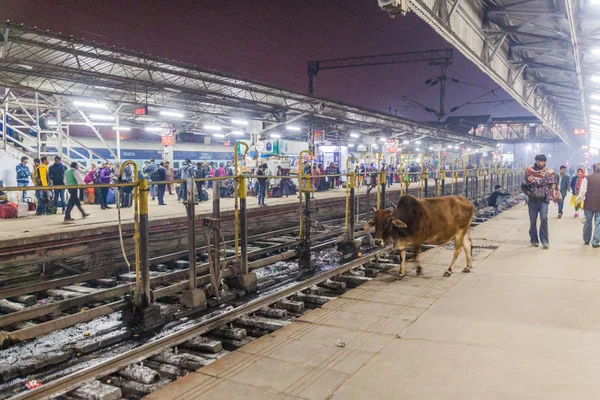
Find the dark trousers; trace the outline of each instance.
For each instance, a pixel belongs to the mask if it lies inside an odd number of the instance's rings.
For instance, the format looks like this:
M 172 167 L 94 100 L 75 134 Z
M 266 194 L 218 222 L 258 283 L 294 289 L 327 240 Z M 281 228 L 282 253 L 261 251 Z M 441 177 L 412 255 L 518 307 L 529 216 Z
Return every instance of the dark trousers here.
M 81 205 L 78 195 L 78 190 L 76 189 L 68 189 L 69 193 L 69 200 L 66 208 L 65 219 L 70 219 L 71 217 L 71 213 L 74 207 L 76 206 L 82 214 L 82 215 L 86 215 Z
M 109 188 L 103 187 L 105 188 L 100 188 L 100 204 L 102 209 L 104 209 L 108 207 L 107 202 L 107 196 Z
M 164 193 L 165 195 L 166 184 L 158 184 L 157 186 L 157 190 L 158 204 L 160 205 L 164 204 Z
M 202 200 L 202 194 L 203 182 L 196 182 L 196 184 L 198 195 L 198 202 L 201 202 Z
M 36 190 L 35 193 L 37 201 L 37 207 L 36 214 L 39 215 L 44 215 L 46 214 L 46 210 L 47 196 L 44 195 L 44 191 L 40 190 Z
M 182 201 L 187 201 L 187 182 L 184 182 L 180 184 L 180 198 L 178 198 L 184 200 Z
M 530 231 L 529 229 L 530 239 L 531 243 L 538 243 L 541 239 L 541 242 L 546 244 L 549 243 L 548 218 L 548 203 L 544 202 L 531 202 L 531 200 L 528 204 L 530 223 Z M 538 234 L 537 223 L 538 213 L 540 217 L 539 239 Z
M 559 203 L 558 201 L 558 214 L 563 214 L 564 201 L 560 201 Z M 564 200 L 564 195 L 563 198 Z

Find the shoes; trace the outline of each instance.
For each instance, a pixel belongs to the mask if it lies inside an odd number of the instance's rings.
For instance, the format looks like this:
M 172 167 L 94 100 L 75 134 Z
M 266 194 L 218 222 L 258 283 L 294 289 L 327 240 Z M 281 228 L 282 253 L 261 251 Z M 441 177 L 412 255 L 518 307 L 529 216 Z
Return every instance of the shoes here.
M 588 245 L 591 243 L 589 242 L 584 242 L 584 245 Z
M 530 244 L 534 247 L 539 247 L 539 243 L 532 243 Z
M 167 204 L 165 203 L 159 203 L 158 205 L 159 205 L 163 206 Z
M 83 218 L 86 218 L 90 216 L 90 214 L 88 213 L 84 213 L 83 216 Z
M 64 221 L 64 223 L 71 223 L 75 221 L 73 218 L 65 218 Z
M 563 215 L 564 214 L 560 213 L 558 215 L 558 219 L 561 219 Z
M 549 248 L 549 244 L 547 243 L 542 243 L 542 247 L 543 249 L 547 249 Z
M 600 246 L 600 244 L 592 244 L 592 247 L 595 248 L 599 248 Z
M 112 207 L 108 206 L 104 209 L 112 209 Z

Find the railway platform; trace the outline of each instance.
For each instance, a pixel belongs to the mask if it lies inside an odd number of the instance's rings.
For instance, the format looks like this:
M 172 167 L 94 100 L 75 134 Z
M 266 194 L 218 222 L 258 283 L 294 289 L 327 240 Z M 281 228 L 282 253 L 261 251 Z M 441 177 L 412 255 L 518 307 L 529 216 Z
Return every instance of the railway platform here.
M 100 228 L 118 225 L 118 215 L 116 206 L 112 204 L 110 210 L 100 210 L 100 204 L 83 204 L 84 209 L 91 214 L 88 218 L 82 220 L 81 215 L 77 209 L 73 209 L 73 217 L 77 219 L 74 223 L 64 224 L 64 215 L 60 211 L 55 215 L 36 216 L 34 212 L 30 212 L 28 217 L 15 219 L 3 220 L 0 232 L 0 240 L 6 240 L 50 234 L 57 232 L 77 232 L 84 228 Z M 177 196 L 165 194 L 166 206 L 159 206 L 157 200 L 149 202 L 149 219 L 156 220 L 174 218 L 187 216 L 184 204 L 177 201 Z M 316 193 L 315 197 L 319 200 L 331 199 L 345 196 L 345 189 L 341 187 L 336 189 Z M 298 196 L 294 195 L 289 197 L 271 198 L 266 199 L 267 206 L 280 205 L 298 202 Z M 212 194 L 209 189 L 210 200 L 199 203 L 196 207 L 196 214 L 208 213 L 212 212 Z M 123 223 L 133 222 L 134 212 L 133 207 L 121 209 L 121 219 Z M 221 198 L 221 212 L 234 210 L 234 198 Z M 259 208 L 255 198 L 248 198 L 248 208 Z M 395 183 L 388 190 L 392 192 L 398 192 L 401 184 Z M 356 194 L 366 194 L 366 187 L 362 186 Z M 446 185 L 450 191 L 451 179 L 447 178 Z M 432 178 L 429 184 L 430 189 L 436 186 Z M 410 188 L 417 188 L 417 183 L 412 183 Z M 376 193 L 376 188 L 371 193 Z
M 451 246 L 439 246 L 422 254 L 423 275 L 417 278 L 412 270 L 403 281 L 393 280 L 393 269 L 306 314 L 291 324 L 249 344 L 149 395 L 147 400 L 222 399 L 431 399 L 454 398 L 490 399 L 523 398 L 533 399 L 596 398 L 600 385 L 596 378 L 600 370 L 597 360 L 600 355 L 600 322 L 595 316 L 600 303 L 598 296 L 598 250 L 582 244 L 580 220 L 571 218 L 556 219 L 556 207 L 550 210 L 550 250 L 529 246 L 527 208 L 520 204 L 472 230 L 474 271 L 470 274 L 456 273 L 447 279 L 441 276 L 452 258 Z M 455 271 L 461 271 L 466 259 L 461 254 Z

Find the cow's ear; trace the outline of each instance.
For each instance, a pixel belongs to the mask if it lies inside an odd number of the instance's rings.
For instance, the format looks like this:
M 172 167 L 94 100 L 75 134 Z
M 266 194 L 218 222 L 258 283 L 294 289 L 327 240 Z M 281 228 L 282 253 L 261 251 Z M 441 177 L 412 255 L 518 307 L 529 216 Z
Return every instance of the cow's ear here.
M 368 230 L 369 230 L 375 226 L 375 220 L 373 219 L 371 219 L 364 225 L 363 229 Z
M 397 228 L 406 228 L 407 226 L 404 222 L 399 219 L 395 218 L 393 218 L 391 222 Z

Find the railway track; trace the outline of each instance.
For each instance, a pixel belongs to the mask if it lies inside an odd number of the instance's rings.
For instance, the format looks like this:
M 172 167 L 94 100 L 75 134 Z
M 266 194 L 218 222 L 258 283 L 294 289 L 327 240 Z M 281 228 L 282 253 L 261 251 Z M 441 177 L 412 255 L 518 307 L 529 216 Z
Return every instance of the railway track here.
M 5 312 L 0 318 L 0 340 L 4 347 L 12 343 L 26 340 L 121 310 L 126 304 L 123 296 L 131 292 L 135 284 L 135 273 L 127 273 L 107 278 L 97 278 L 86 281 L 86 276 L 76 276 L 30 286 L 10 289 L 12 296 L 16 293 L 20 296 L 0 300 L 0 310 Z M 249 268 L 253 269 L 297 256 L 298 239 L 290 234 L 295 228 L 266 233 L 249 238 Z M 153 258 L 151 277 L 152 296 L 156 301 L 186 290 L 188 283 L 188 260 L 176 259 L 184 255 L 178 253 Z M 343 228 L 330 224 L 339 220 L 334 220 L 320 224 L 321 228 L 315 230 L 312 236 L 312 244 L 318 246 L 331 246 L 337 237 L 343 233 Z M 200 262 L 196 267 L 199 285 L 209 283 L 209 265 L 200 258 Z M 233 252 L 228 252 L 222 261 L 227 263 L 234 261 Z M 205 248 L 201 246 L 196 253 L 202 258 Z M 231 270 L 225 269 L 223 275 L 224 279 L 232 274 Z M 167 265 L 158 261 L 173 260 Z
M 355 287 L 371 279 L 366 274 L 373 276 L 380 271 L 391 268 L 393 260 L 380 263 L 372 262 L 387 253 L 390 249 L 372 249 L 368 253 L 348 263 L 333 265 L 320 262 L 315 273 L 288 279 L 264 289 L 254 296 L 239 299 L 208 310 L 196 319 L 177 320 L 168 333 L 159 335 L 147 340 L 123 339 L 99 351 L 80 355 L 79 369 L 64 360 L 61 367 L 50 368 L 48 372 L 36 374 L 3 385 L 0 390 L 4 395 L 15 394 L 11 399 L 45 399 L 63 395 L 67 398 L 84 398 L 88 391 L 115 392 L 116 387 L 127 399 L 138 398 L 179 377 L 192 370 L 197 369 L 261 336 L 286 325 L 302 314 L 304 310 L 320 306 L 344 292 L 347 287 Z M 116 322 L 111 332 L 102 334 L 107 337 L 112 331 L 115 338 L 127 335 L 126 328 L 120 328 Z M 25 392 L 25 378 L 31 382 L 32 378 L 43 384 L 39 387 Z M 102 379 L 88 387 L 79 388 L 83 384 L 98 379 Z M 331 259 L 332 252 L 321 256 L 325 259 Z M 360 267 L 361 272 L 347 273 Z

